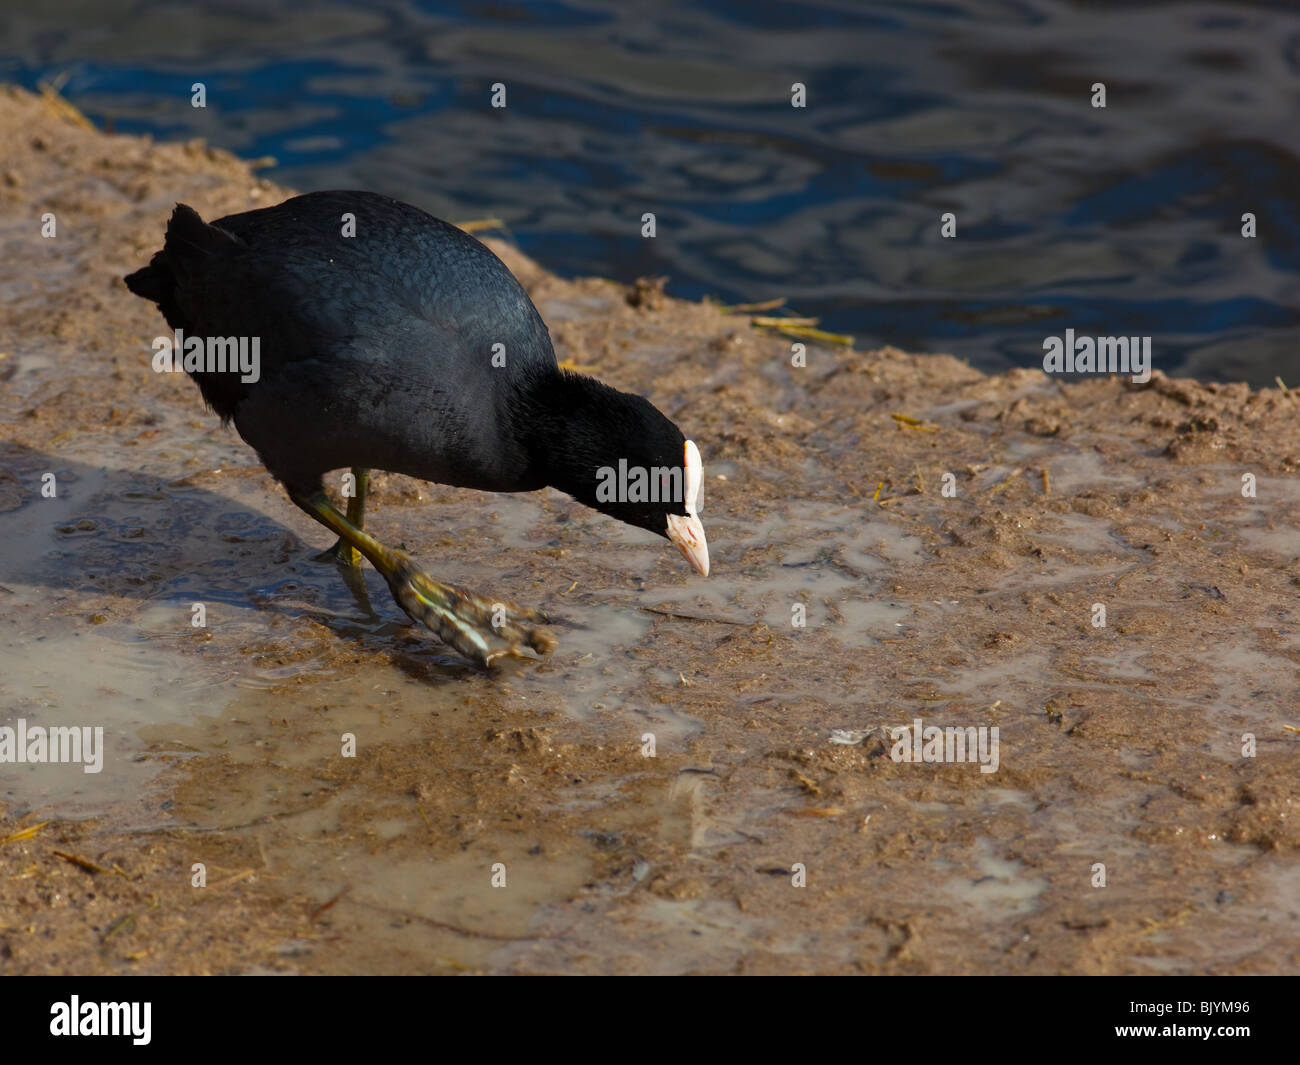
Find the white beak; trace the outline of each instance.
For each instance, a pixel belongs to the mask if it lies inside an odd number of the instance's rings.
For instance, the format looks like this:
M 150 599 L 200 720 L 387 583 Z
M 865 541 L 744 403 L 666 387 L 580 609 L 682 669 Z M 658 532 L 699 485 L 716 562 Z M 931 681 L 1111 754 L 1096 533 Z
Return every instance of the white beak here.
M 684 447 L 685 501 L 686 516 L 668 515 L 667 535 L 677 545 L 688 562 L 703 576 L 708 577 L 710 567 L 707 542 L 703 526 L 698 515 L 698 509 L 702 500 L 703 484 L 702 462 L 699 450 L 693 441 L 687 440 Z

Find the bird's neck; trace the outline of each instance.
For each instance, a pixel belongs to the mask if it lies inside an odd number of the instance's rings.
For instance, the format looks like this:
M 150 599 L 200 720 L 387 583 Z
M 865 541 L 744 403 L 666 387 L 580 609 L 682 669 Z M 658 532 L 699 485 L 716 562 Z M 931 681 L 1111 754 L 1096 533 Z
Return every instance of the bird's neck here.
M 516 410 L 516 429 L 532 458 L 531 479 L 542 485 L 554 487 L 589 505 L 595 505 L 594 488 L 597 470 L 616 461 L 620 448 L 617 413 L 622 393 L 590 377 L 553 369 L 533 379 Z

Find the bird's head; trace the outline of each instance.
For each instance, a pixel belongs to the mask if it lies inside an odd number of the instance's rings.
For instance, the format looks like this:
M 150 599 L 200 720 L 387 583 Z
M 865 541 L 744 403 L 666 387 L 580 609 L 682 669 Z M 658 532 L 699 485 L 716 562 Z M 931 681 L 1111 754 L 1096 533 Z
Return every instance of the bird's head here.
M 622 521 L 665 537 L 677 545 L 685 559 L 704 577 L 709 574 L 709 557 L 706 537 L 699 513 L 702 505 L 703 478 L 702 459 L 697 445 L 676 432 L 677 439 L 654 451 L 645 446 L 628 448 L 635 454 L 620 457 L 597 469 L 595 508 Z
M 590 378 L 566 375 L 573 388 L 563 430 L 563 456 L 549 483 L 604 514 L 671 540 L 700 575 L 709 575 L 708 546 L 700 515 L 703 491 L 703 469 L 699 448 L 650 402 L 637 395 L 619 392 Z

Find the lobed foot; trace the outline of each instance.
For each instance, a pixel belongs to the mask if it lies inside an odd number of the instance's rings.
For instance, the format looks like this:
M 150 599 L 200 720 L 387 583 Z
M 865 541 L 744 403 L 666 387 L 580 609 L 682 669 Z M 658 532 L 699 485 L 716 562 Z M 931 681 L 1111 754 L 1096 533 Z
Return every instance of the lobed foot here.
M 460 588 L 435 581 L 417 567 L 410 558 L 398 552 L 393 552 L 396 564 L 387 579 L 395 600 L 412 619 L 423 624 L 463 655 L 487 667 L 507 656 L 526 658 L 524 647 L 543 655 L 553 651 L 559 642 L 551 633 L 530 623 L 547 621 L 546 617 L 535 610 L 480 596 Z

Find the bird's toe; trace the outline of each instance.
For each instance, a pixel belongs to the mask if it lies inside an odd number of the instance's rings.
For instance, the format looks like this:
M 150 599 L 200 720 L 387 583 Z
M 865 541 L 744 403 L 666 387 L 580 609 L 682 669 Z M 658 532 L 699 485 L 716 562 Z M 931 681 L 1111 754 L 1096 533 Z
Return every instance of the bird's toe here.
M 510 657 L 530 657 L 525 648 L 542 655 L 553 651 L 559 642 L 549 631 L 533 623 L 547 620 L 540 612 L 432 580 L 404 558 L 390 579 L 390 586 L 397 602 L 413 619 L 423 624 L 465 656 L 488 667 Z

